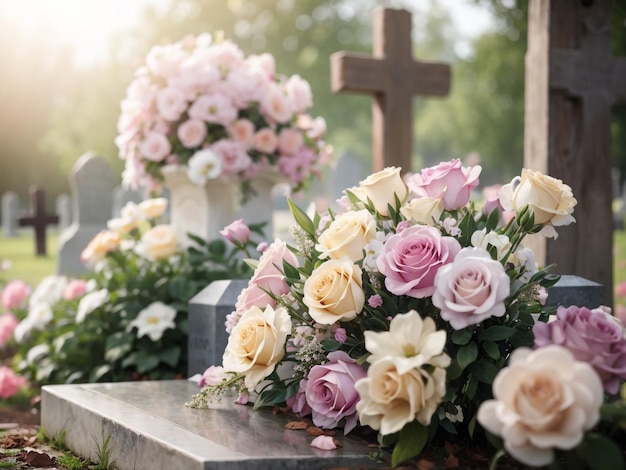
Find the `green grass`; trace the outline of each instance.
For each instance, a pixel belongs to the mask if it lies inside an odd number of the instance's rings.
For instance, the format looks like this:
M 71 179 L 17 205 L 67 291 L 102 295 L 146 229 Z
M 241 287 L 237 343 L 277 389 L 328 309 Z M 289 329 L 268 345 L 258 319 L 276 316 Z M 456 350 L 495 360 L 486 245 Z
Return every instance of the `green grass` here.
M 626 281 L 626 230 L 615 232 L 614 239 L 614 282 L 615 284 Z
M 34 287 L 46 276 L 56 273 L 57 263 L 58 239 L 58 233 L 52 229 L 47 231 L 47 256 L 36 256 L 34 236 L 28 231 L 23 231 L 18 237 L 10 238 L 0 235 L 0 260 L 7 260 L 11 262 L 11 267 L 5 271 L 0 271 L 0 284 L 15 279 L 20 279 Z

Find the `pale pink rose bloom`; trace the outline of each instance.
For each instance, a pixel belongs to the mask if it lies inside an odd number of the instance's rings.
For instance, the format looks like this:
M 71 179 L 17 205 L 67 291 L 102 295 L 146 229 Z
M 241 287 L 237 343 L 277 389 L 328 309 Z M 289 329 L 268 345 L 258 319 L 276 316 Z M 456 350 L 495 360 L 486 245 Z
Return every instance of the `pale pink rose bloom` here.
M 82 279 L 73 279 L 66 285 L 63 291 L 63 298 L 67 300 L 72 300 L 81 296 L 85 294 L 86 290 L 86 286 L 87 282 Z
M 228 70 L 242 66 L 244 59 L 244 55 L 240 48 L 236 44 L 228 40 L 217 43 L 214 43 L 212 47 L 207 50 L 207 57 L 210 58 L 211 62 L 219 64 L 220 69 L 224 69 Z
M 355 388 L 356 381 L 367 376 L 365 369 L 361 366 L 344 351 L 335 351 L 328 354 L 328 362 L 322 365 L 316 365 L 310 370 L 305 393 L 307 402 L 312 410 L 312 417 L 314 425 L 330 429 L 337 427 L 341 420 L 345 418 L 344 434 L 348 434 L 356 426 L 358 417 L 356 407 L 359 400 L 359 395 Z
M 194 148 L 201 145 L 206 137 L 207 131 L 205 123 L 202 121 L 194 119 L 190 119 L 180 124 L 177 130 L 177 135 L 180 140 L 182 145 L 187 148 Z
M 221 384 L 226 377 L 225 371 L 223 367 L 219 366 L 209 366 L 205 371 L 199 381 L 199 386 L 202 387 L 206 385 L 215 386 Z
M 390 292 L 396 295 L 406 295 L 417 298 L 424 298 L 432 295 L 435 291 L 435 276 L 441 267 L 452 262 L 462 247 L 454 237 L 443 237 L 438 229 L 428 226 L 416 225 L 390 236 L 385 242 L 382 253 L 377 259 L 378 270 L 385 275 L 385 285 Z
M 285 242 L 277 239 L 264 251 L 261 257 L 250 282 L 252 284 L 256 284 L 268 290 L 278 296 L 289 293 L 291 287 L 286 283 L 282 269 L 284 260 L 291 265 L 297 267 L 299 266 L 298 259 L 288 248 Z
M 188 113 L 191 118 L 211 123 L 217 123 L 227 127 L 231 122 L 237 118 L 238 111 L 232 104 L 229 98 L 223 95 L 217 94 L 204 94 L 196 99 L 189 109 Z
M 327 129 L 327 125 L 326 120 L 322 117 L 316 117 L 313 121 L 312 125 L 307 131 L 307 136 L 314 140 L 318 140 L 326 133 Z
M 278 137 L 278 149 L 281 154 L 289 156 L 294 154 L 302 147 L 304 143 L 304 139 L 302 134 L 299 130 L 292 128 L 283 128 Z
M 477 324 L 490 317 L 500 317 L 505 314 L 506 310 L 504 303 L 510 292 L 510 280 L 501 263 L 492 259 L 489 253 L 484 248 L 463 248 L 456 256 L 452 263 L 441 267 L 435 277 L 435 291 L 432 297 L 433 305 L 441 310 L 440 316 L 450 323 L 455 330 L 459 330 L 473 324 Z
M 215 89 L 216 92 L 224 93 L 225 95 L 229 96 L 234 106 L 240 109 L 247 108 L 253 102 L 259 102 L 262 98 L 266 90 L 270 86 L 263 72 L 256 72 L 252 70 L 247 70 L 241 69 L 233 71 L 228 75 L 227 79 L 221 82 Z
M 17 326 L 21 322 L 11 313 L 6 313 L 0 317 L 0 349 L 3 348 L 12 336 Z
M 291 103 L 283 90 L 278 85 L 273 85 L 266 93 L 261 102 L 261 112 L 267 117 L 269 121 L 280 123 L 284 123 L 290 120 L 294 111 Z
M 171 152 L 171 145 L 167 138 L 164 134 L 156 132 L 149 132 L 144 139 L 140 146 L 141 155 L 145 158 L 152 161 L 159 162 L 165 159 Z
M 303 417 L 311 414 L 312 410 L 307 402 L 306 397 L 306 387 L 308 382 L 305 378 L 299 382 L 299 388 L 296 394 L 286 400 L 286 403 L 297 416 Z
M 281 156 L 278 160 L 278 166 L 281 172 L 286 176 L 294 183 L 300 183 L 310 175 L 312 166 L 315 161 L 316 156 L 313 150 L 307 147 L 302 147 L 294 156 Z
M 3 307 L 8 310 L 16 309 L 24 305 L 27 298 L 31 294 L 31 289 L 24 281 L 18 280 L 12 280 L 3 288 L 1 296 L 1 302 Z
M 219 156 L 222 164 L 222 173 L 228 175 L 232 175 L 244 170 L 249 166 L 252 161 L 245 148 L 241 143 L 223 139 L 221 139 L 213 144 L 210 149 Z
M 248 241 L 250 237 L 250 230 L 248 226 L 244 223 L 243 219 L 238 219 L 233 222 L 227 226 L 222 230 L 218 232 L 223 236 L 230 242 L 236 245 L 245 245 Z
M 270 53 L 264 53 L 259 55 L 250 55 L 246 60 L 249 67 L 253 69 L 259 69 L 263 71 L 266 75 L 267 79 L 272 79 L 275 74 L 275 59 Z
M 177 88 L 167 87 L 162 89 L 158 92 L 156 102 L 158 110 L 162 117 L 169 121 L 177 121 L 186 109 L 187 105 L 184 95 Z
M 427 196 L 442 199 L 445 209 L 450 210 L 458 209 L 466 205 L 469 201 L 471 192 L 479 183 L 479 178 L 482 168 L 478 166 L 465 169 L 459 159 L 454 159 L 449 162 L 443 162 L 435 166 L 423 169 L 420 173 L 412 175 L 406 181 L 410 191 L 416 196 Z
M 182 44 L 169 44 L 167 45 L 158 45 L 151 48 L 146 58 L 146 63 L 148 68 L 152 73 L 164 77 L 168 77 L 176 73 L 182 60 L 186 57 L 186 53 L 182 48 Z
M 231 138 L 236 141 L 242 143 L 247 149 L 252 145 L 254 133 L 254 124 L 250 120 L 246 119 L 238 119 L 232 122 L 228 128 L 228 132 Z
M 337 449 L 337 447 L 332 436 L 320 435 L 312 440 L 310 446 L 323 450 L 333 450 Z
M 292 103 L 296 113 L 303 113 L 313 105 L 313 99 L 310 84 L 297 74 L 290 77 L 284 85 L 286 92 Z
M 193 55 L 186 58 L 181 64 L 179 73 L 174 77 L 170 78 L 168 82 L 170 87 L 174 87 L 184 92 L 186 99 L 190 101 L 196 98 L 198 92 L 204 92 L 210 90 L 212 86 L 218 82 L 220 78 L 220 74 L 216 64 L 212 63 L 196 51 Z
M 27 385 L 27 380 L 23 377 L 16 375 L 12 369 L 6 366 L 0 366 L 0 398 L 5 399 L 9 398 L 17 393 L 19 389 Z
M 278 141 L 276 134 L 273 129 L 269 128 L 263 128 L 256 132 L 253 137 L 253 148 L 261 152 L 267 153 L 269 154 L 274 153 L 277 147 Z

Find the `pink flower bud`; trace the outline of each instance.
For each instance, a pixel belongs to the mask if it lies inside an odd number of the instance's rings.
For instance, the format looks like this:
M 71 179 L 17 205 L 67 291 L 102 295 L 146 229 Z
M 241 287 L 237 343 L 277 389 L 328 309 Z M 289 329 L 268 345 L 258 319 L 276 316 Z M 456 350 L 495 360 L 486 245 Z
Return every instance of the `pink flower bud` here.
M 230 242 L 236 245 L 244 245 L 248 242 L 250 235 L 250 230 L 248 226 L 244 223 L 242 219 L 238 219 L 229 225 L 219 232 L 224 237 Z

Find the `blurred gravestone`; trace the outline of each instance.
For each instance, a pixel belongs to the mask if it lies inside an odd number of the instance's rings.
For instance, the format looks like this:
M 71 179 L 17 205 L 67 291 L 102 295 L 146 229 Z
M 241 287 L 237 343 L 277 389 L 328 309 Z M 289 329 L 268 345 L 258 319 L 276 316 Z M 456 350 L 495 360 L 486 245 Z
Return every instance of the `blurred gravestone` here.
M 355 154 L 351 152 L 346 152 L 339 158 L 336 169 L 332 176 L 332 196 L 334 200 L 341 199 L 343 190 L 351 187 L 358 186 L 359 182 L 367 177 L 370 172 L 362 160 Z
M 18 235 L 17 223 L 19 208 L 19 199 L 17 194 L 13 191 L 7 191 L 2 196 L 2 221 L 3 235 L 6 237 L 14 237 Z
M 57 196 L 55 203 L 56 207 L 56 213 L 59 218 L 58 228 L 61 232 L 66 229 L 70 226 L 72 222 L 71 203 L 71 197 L 67 194 L 61 194 Z
M 110 165 L 103 159 L 90 152 L 81 156 L 73 168 L 70 178 L 74 219 L 70 227 L 63 232 L 59 240 L 58 273 L 65 275 L 75 275 L 85 272 L 86 268 L 81 261 L 80 256 L 84 249 L 97 233 L 106 228 L 106 224 L 112 213 L 112 194 L 116 181 Z
M 121 209 L 128 203 L 131 202 L 138 204 L 143 200 L 143 198 L 140 192 L 127 189 L 117 185 L 113 191 L 113 198 L 112 217 L 115 218 L 120 216 Z

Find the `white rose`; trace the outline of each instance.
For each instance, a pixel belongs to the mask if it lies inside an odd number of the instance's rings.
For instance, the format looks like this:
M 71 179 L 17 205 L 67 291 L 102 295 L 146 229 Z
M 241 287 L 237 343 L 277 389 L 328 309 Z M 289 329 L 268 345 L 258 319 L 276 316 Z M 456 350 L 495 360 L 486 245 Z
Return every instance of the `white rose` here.
M 603 389 L 601 380 L 589 364 L 576 361 L 571 353 L 563 347 L 554 345 L 534 350 L 519 348 L 512 353 L 509 366 L 501 370 L 494 380 L 493 387 L 494 399 L 483 402 L 477 413 L 478 422 L 490 432 L 502 437 L 505 448 L 515 459 L 527 465 L 536 466 L 548 465 L 554 458 L 553 448 L 572 449 L 582 441 L 584 431 L 593 428 L 599 419 L 599 409 L 603 402 Z
M 400 211 L 407 220 L 411 220 L 417 223 L 433 226 L 434 224 L 433 220 L 438 221 L 444 209 L 442 200 L 438 198 L 428 197 L 421 197 L 419 198 L 415 198 L 400 208 Z
M 166 259 L 178 252 L 178 240 L 175 228 L 170 225 L 157 225 L 144 233 L 140 241 L 135 249 L 139 255 L 150 259 Z
M 205 149 L 197 152 L 189 159 L 187 174 L 189 179 L 193 182 L 201 186 L 205 184 L 207 180 L 219 177 L 222 171 L 222 163 L 220 157 L 211 150 Z
M 365 191 L 366 196 L 371 200 L 374 205 L 377 212 L 384 216 L 389 216 L 388 205 L 395 208 L 395 197 L 397 197 L 402 205 L 408 196 L 408 190 L 406 185 L 403 181 L 400 174 L 401 169 L 396 167 L 389 167 L 369 176 L 364 180 L 359 183 L 361 188 Z
M 151 219 L 155 219 L 163 215 L 167 207 L 168 201 L 166 198 L 153 198 L 141 202 L 138 206 L 142 212 L 144 216 Z
M 286 340 L 292 329 L 291 319 L 286 309 L 282 307 L 275 309 L 268 305 L 264 310 L 254 307 L 244 312 L 229 336 L 228 344 L 223 356 L 223 366 L 225 370 L 245 375 L 245 386 L 252 391 L 262 380 L 273 372 L 277 363 L 284 357 Z
M 76 323 L 82 323 L 89 314 L 109 300 L 109 293 L 106 289 L 102 289 L 97 291 L 86 294 L 80 301 L 77 310 L 76 317 L 75 319 Z
M 376 238 L 376 222 L 372 215 L 366 210 L 350 211 L 339 215 L 332 221 L 330 225 L 318 238 L 318 243 L 315 248 L 321 253 L 321 257 L 328 257 L 332 259 L 339 259 L 346 256 L 355 262 L 363 258 L 363 251 L 366 245 L 372 240 Z
M 406 424 L 416 420 L 426 426 L 430 424 L 431 418 L 445 393 L 446 387 L 445 381 L 446 373 L 444 369 L 436 367 L 430 374 L 423 369 L 411 369 L 404 373 L 400 373 L 397 363 L 398 357 L 385 356 L 369 366 L 367 377 L 356 382 L 355 387 L 360 396 L 360 400 L 357 405 L 360 423 L 371 427 L 379 431 L 383 436 L 400 431 Z

